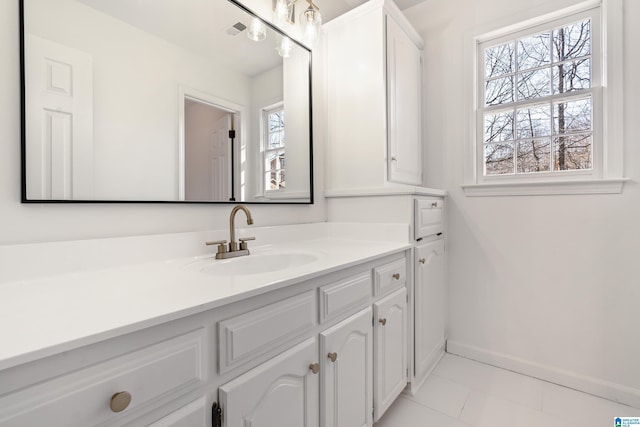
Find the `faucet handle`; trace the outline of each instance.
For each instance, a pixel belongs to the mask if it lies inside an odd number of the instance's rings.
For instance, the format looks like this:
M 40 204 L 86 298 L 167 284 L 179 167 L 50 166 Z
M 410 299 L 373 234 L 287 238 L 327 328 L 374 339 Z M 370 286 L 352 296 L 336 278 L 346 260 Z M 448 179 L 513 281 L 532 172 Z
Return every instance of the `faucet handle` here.
M 223 245 L 227 243 L 227 240 L 221 240 L 219 241 L 209 241 L 204 243 L 208 246 L 215 245 Z
M 241 238 L 237 239 L 240 241 L 240 250 L 248 250 L 247 243 L 245 242 L 255 240 L 257 239 L 254 237 L 243 237 L 245 238 Z
M 227 240 L 222 240 L 218 241 L 212 241 L 206 242 L 204 243 L 208 246 L 214 245 L 218 245 L 217 252 L 219 254 L 227 252 L 226 246 Z

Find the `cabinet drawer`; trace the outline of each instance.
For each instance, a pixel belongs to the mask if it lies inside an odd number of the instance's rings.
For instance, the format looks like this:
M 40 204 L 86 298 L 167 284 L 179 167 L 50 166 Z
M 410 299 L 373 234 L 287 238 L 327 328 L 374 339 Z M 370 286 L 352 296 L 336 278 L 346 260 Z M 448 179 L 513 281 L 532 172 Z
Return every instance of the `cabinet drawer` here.
M 118 417 L 123 417 L 139 408 L 149 407 L 154 399 L 188 390 L 205 381 L 206 371 L 203 354 L 204 329 L 195 331 L 71 374 L 31 387 L 10 395 L 0 400 L 0 427 L 18 427 L 42 425 L 71 426 L 91 426 L 107 422 L 118 422 Z M 116 412 L 118 402 L 117 393 L 124 397 L 123 391 L 130 395 L 130 403 L 120 412 Z
M 361 305 L 366 304 L 371 295 L 371 274 L 367 272 L 319 288 L 320 321 L 322 322 L 351 310 L 356 309 Z
M 414 203 L 414 238 L 419 239 L 431 235 L 442 233 L 444 228 L 443 221 L 443 217 L 444 201 L 441 199 L 437 199 L 416 199 Z
M 374 295 L 380 295 L 390 290 L 399 288 L 405 285 L 406 279 L 406 262 L 404 258 L 402 258 L 374 269 Z
M 317 309 L 313 291 L 304 293 L 223 321 L 219 322 L 219 372 L 224 372 L 238 365 L 260 357 L 277 347 L 283 344 L 295 339 L 311 329 L 317 324 Z

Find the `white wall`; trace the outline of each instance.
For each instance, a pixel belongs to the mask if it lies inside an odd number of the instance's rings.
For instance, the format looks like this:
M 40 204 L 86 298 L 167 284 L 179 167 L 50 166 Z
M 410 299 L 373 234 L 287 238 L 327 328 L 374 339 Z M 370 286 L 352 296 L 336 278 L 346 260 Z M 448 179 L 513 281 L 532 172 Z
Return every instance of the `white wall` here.
M 451 193 L 448 201 L 449 311 L 449 350 L 624 401 L 640 406 L 640 279 L 638 273 L 640 254 L 640 188 L 637 183 L 640 166 L 640 147 L 637 143 L 640 85 L 637 77 L 640 64 L 640 1 L 624 0 L 625 13 L 625 106 L 625 176 L 631 178 L 620 195 L 533 196 L 527 197 L 465 197 L 460 187 L 463 182 L 464 126 L 461 122 L 465 107 L 463 89 L 464 78 L 463 35 L 472 29 L 537 7 L 548 8 L 568 1 L 452 0 L 447 2 L 429 2 L 404 11 L 425 39 L 426 141 L 426 175 L 428 187 L 443 187 Z
M 309 102 L 308 91 L 303 92 L 301 88 L 308 88 L 308 75 L 298 73 L 300 69 L 308 68 L 308 56 L 305 50 L 296 47 L 290 57 L 283 59 L 283 90 L 285 102 L 284 108 L 285 114 L 285 126 L 286 150 L 285 154 L 286 164 L 285 170 L 286 186 L 286 192 L 293 197 L 303 198 L 308 197 L 309 172 L 305 160 L 310 156 L 307 142 L 309 131 L 308 108 Z
M 213 229 L 227 229 L 230 205 L 131 204 L 20 204 L 20 126 L 19 21 L 17 1 L 1 1 L 0 6 L 0 54 L 3 59 L 0 63 L 0 152 L 0 244 L 65 240 L 117 236 L 164 233 Z M 297 206 L 250 206 L 257 226 L 313 222 L 325 220 L 324 202 L 319 196 L 323 190 L 322 161 L 322 131 L 318 130 L 314 136 L 316 170 L 320 171 L 315 179 L 316 204 Z

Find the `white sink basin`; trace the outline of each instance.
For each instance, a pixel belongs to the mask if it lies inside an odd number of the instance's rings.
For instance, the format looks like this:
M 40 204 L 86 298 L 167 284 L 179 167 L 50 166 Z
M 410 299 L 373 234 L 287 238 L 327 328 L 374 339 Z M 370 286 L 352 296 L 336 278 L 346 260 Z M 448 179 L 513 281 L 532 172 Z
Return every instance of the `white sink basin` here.
M 288 252 L 284 253 L 269 253 L 251 254 L 247 256 L 223 260 L 213 260 L 201 269 L 202 273 L 219 276 L 248 275 L 273 272 L 302 266 L 318 260 L 319 256 L 310 253 L 300 252 Z

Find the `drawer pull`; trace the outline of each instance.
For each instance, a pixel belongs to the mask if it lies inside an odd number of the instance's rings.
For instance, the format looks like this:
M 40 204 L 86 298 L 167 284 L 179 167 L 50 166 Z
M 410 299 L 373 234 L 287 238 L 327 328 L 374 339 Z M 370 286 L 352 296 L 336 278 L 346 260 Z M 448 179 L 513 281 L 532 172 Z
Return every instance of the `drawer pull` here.
M 131 393 L 124 391 L 115 394 L 111 397 L 110 408 L 113 412 L 118 413 L 123 411 L 130 405 L 132 398 Z
M 337 353 L 333 352 L 332 352 L 328 354 L 328 358 L 333 362 L 334 362 L 334 364 L 337 359 Z
M 419 263 L 424 264 L 426 263 L 426 259 L 425 258 L 421 258 L 420 260 L 419 258 Z
M 313 374 L 318 374 L 320 367 L 319 363 L 314 363 L 309 365 L 309 368 Z
M 438 203 L 437 202 L 433 202 L 431 205 L 432 208 L 434 208 L 438 207 Z
M 397 280 L 400 280 L 400 273 L 394 273 L 392 277 Z
M 379 319 L 379 323 L 383 326 L 385 326 L 387 322 L 387 319 L 385 318 L 381 318 L 383 319 Z

